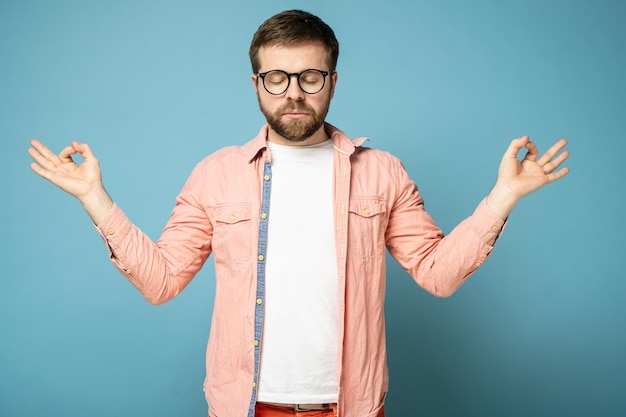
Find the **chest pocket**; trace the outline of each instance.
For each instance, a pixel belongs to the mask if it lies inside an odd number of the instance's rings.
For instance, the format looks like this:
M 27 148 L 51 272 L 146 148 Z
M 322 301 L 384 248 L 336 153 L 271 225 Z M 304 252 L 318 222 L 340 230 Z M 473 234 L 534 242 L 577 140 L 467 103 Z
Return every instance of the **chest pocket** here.
M 250 259 L 251 254 L 252 242 L 255 238 L 252 228 L 251 203 L 225 203 L 217 206 L 213 209 L 214 225 L 214 230 L 212 246 L 215 259 L 216 262 L 229 261 L 242 261 Z
M 384 255 L 385 241 L 385 232 L 388 218 L 387 207 L 385 200 L 379 197 L 357 197 L 350 197 L 349 208 L 349 251 L 356 255 L 364 257 L 368 257 Z

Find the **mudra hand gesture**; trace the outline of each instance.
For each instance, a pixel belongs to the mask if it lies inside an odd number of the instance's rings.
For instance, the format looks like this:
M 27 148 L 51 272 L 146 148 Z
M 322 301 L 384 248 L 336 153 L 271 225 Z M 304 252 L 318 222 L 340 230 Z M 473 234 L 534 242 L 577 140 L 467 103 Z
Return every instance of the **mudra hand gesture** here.
M 88 145 L 73 141 L 70 146 L 66 147 L 57 156 L 38 140 L 34 139 L 30 142 L 32 147 L 28 151 L 35 162 L 31 163 L 32 170 L 39 175 L 78 199 L 96 224 L 107 214 L 113 203 L 103 187 L 99 162 Z M 75 154 L 80 154 L 84 161 L 78 165 L 71 157 Z
M 567 143 L 565 139 L 559 140 L 540 157 L 535 143 L 530 141 L 528 135 L 523 137 L 513 140 L 504 155 L 499 168 L 496 184 L 487 197 L 487 202 L 491 209 L 503 219 L 507 217 L 520 199 L 546 185 L 563 178 L 570 170 L 565 167 L 558 169 L 569 156 L 569 152 L 563 150 Z M 522 148 L 526 148 L 527 152 L 522 161 L 518 160 L 518 155 Z

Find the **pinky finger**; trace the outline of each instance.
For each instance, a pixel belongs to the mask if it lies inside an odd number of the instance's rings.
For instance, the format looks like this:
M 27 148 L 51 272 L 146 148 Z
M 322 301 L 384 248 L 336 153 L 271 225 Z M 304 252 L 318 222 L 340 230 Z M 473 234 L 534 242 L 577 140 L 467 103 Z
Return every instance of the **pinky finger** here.
M 563 169 L 562 167 L 559 171 L 552 173 L 548 174 L 548 178 L 549 182 L 553 182 L 558 180 L 566 176 L 569 172 L 569 168 L 565 167 Z
M 34 162 L 30 164 L 31 169 L 37 174 L 42 177 L 46 179 L 49 179 L 51 175 L 49 171 L 41 167 L 38 163 Z

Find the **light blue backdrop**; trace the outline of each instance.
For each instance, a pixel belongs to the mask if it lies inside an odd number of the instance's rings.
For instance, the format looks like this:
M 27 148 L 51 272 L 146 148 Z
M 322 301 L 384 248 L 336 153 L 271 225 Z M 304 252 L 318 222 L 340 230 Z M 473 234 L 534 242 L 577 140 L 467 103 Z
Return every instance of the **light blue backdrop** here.
M 258 1 L 59 1 L 0 0 L 0 158 L 3 231 L 0 250 L 2 273 L 0 289 L 0 416 L 206 416 L 206 406 L 201 388 L 214 285 L 211 261 L 180 297 L 161 307 L 150 306 L 110 265 L 103 245 L 78 203 L 30 171 L 27 140 L 37 136 L 57 152 L 74 139 L 90 143 L 102 163 L 105 184 L 116 201 L 143 230 L 156 239 L 172 208 L 175 197 L 193 166 L 205 155 L 225 145 L 240 144 L 254 136 L 263 121 L 249 79 L 248 44 L 262 20 L 286 8 L 303 8 L 319 15 L 334 28 L 341 44 L 338 89 L 328 119 L 353 136 L 368 135 L 373 145 L 399 155 L 426 198 L 427 208 L 446 232 L 471 211 L 493 184 L 499 160 L 511 138 L 527 134 L 543 149 L 562 136 L 570 139 L 570 176 L 529 197 L 518 206 L 491 259 L 450 299 L 437 299 L 425 293 L 391 260 L 388 277 L 387 312 L 391 390 L 386 404 L 389 416 L 613 416 L 626 414 L 625 250 L 624 235 L 626 128 L 626 3 L 621 1 Z

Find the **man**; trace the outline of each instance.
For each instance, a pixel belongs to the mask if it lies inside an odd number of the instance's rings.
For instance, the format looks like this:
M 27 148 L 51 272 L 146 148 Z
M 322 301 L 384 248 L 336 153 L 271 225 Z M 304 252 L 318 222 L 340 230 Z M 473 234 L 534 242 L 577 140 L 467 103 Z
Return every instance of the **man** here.
M 491 252 L 509 214 L 520 198 L 566 175 L 567 168 L 558 169 L 568 155 L 561 139 L 539 158 L 536 146 L 526 136 L 512 141 L 503 158 L 494 188 L 471 215 L 445 237 L 423 208 L 422 197 L 395 156 L 362 146 L 364 138 L 350 140 L 344 133 L 324 121 L 337 84 L 338 43 L 331 28 L 314 15 L 300 11 L 286 11 L 267 20 L 258 29 L 251 43 L 252 82 L 267 123 L 254 139 L 242 146 L 225 148 L 200 161 L 184 185 L 168 223 L 156 244 L 135 227 L 103 189 L 98 161 L 87 145 L 74 142 L 57 156 L 36 140 L 31 141 L 32 170 L 77 198 L 98 227 L 115 265 L 152 304 L 164 303 L 178 294 L 198 272 L 210 254 L 214 254 L 216 277 L 216 298 L 207 353 L 207 376 L 204 385 L 210 416 L 225 417 L 264 416 L 324 416 L 369 417 L 384 416 L 383 405 L 388 386 L 383 309 L 385 278 L 385 247 L 422 287 L 437 296 L 450 296 Z M 85 162 L 77 166 L 70 155 L 81 153 Z M 516 158 L 522 147 L 528 150 L 521 162 Z

